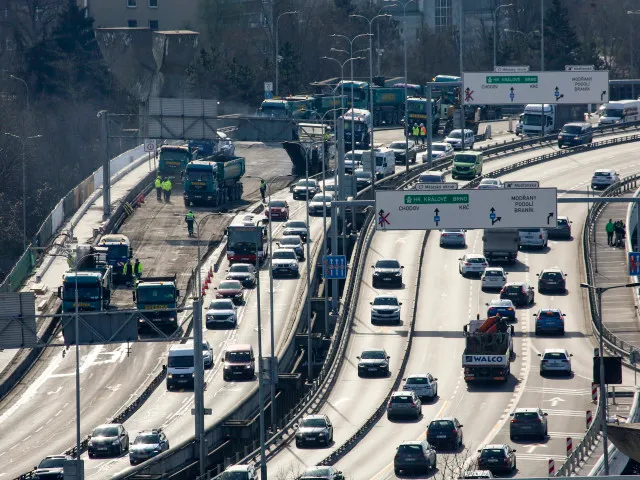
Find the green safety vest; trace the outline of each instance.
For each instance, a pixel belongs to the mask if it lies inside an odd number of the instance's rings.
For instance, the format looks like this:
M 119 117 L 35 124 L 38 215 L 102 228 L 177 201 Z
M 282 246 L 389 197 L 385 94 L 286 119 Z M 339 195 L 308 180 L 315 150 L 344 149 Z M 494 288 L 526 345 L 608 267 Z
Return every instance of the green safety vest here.
M 162 189 L 166 191 L 171 191 L 172 187 L 171 181 L 170 180 L 166 180 L 168 181 L 162 182 Z
M 195 219 L 195 215 L 192 213 L 187 213 L 185 217 L 185 221 L 194 221 Z
M 140 261 L 137 265 L 137 267 L 135 273 L 138 274 L 142 274 L 142 264 Z M 134 266 L 135 267 L 136 267 L 135 263 Z
M 128 274 L 131 266 L 131 264 L 130 262 L 126 262 L 123 267 L 123 274 L 126 275 Z
M 420 131 L 418 126 L 414 126 L 413 129 L 413 136 L 418 136 Z
M 162 186 L 162 182 L 160 178 L 158 176 L 155 180 L 155 188 L 161 188 Z

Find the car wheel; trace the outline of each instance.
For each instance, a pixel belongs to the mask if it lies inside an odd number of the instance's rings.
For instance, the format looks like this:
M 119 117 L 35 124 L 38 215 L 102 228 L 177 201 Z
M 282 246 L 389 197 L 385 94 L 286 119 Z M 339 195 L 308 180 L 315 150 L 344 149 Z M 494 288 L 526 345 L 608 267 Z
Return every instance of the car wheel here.
M 301 448 L 301 442 L 297 440 L 296 441 L 296 446 L 297 448 Z
M 90 452 L 88 452 L 88 457 L 89 459 L 93 459 L 94 458 L 94 454 Z
M 517 460 L 514 460 L 514 462 L 512 470 L 513 471 L 517 470 Z
M 560 335 L 564 336 L 565 334 L 565 330 L 564 328 L 560 331 Z
M 394 468 L 394 472 L 396 476 L 399 476 L 401 473 L 401 469 L 397 468 Z

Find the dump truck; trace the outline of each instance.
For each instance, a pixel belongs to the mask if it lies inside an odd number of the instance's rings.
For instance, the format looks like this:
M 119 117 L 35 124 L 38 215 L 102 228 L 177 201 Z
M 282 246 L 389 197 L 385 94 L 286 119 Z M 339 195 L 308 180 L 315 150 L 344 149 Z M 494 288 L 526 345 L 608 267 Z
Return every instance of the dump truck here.
M 62 313 L 69 313 L 76 311 L 76 298 L 79 311 L 103 311 L 108 309 L 111 301 L 112 281 L 112 268 L 107 261 L 108 249 L 104 247 L 97 247 L 82 244 L 77 246 L 75 256 L 69 257 L 69 262 L 72 268 L 63 275 L 63 284 L 58 288 L 57 295 L 62 301 Z
M 158 175 L 162 177 L 166 177 L 171 179 L 175 182 L 180 181 L 183 173 L 188 163 L 195 158 L 197 154 L 197 150 L 191 150 L 188 145 L 164 145 L 160 147 L 159 152 Z
M 496 316 L 481 320 L 478 315 L 476 319 L 469 322 L 463 329 L 465 340 L 465 347 L 462 358 L 462 367 L 464 371 L 464 378 L 466 382 L 501 381 L 506 382 L 510 374 L 510 364 L 513 353 L 513 326 L 508 324 L 505 318 Z
M 123 275 L 123 267 L 132 256 L 133 255 L 130 241 L 127 236 L 120 234 L 109 234 L 101 237 L 100 241 L 98 242 L 98 246 L 107 248 L 106 262 L 112 267 L 112 274 L 114 283 L 126 283 L 129 278 Z
M 142 313 L 142 317 L 139 321 L 139 329 L 149 326 L 148 322 L 159 327 L 166 326 L 178 327 L 178 315 L 177 311 L 164 311 L 164 310 L 177 308 L 177 304 L 180 293 L 177 288 L 176 275 L 172 276 L 152 277 L 144 277 L 139 279 L 133 291 L 133 299 L 138 310 Z
M 242 199 L 243 187 L 239 180 L 245 173 L 245 159 L 241 157 L 229 157 L 219 154 L 200 160 L 194 160 L 187 164 L 184 176 L 184 203 L 186 207 L 197 204 L 204 205 L 218 206 L 230 201 Z
M 488 261 L 503 260 L 512 264 L 516 261 L 519 249 L 520 237 L 517 229 L 501 228 L 496 229 L 488 229 L 484 230 L 482 239 L 483 241 L 483 254 Z
M 345 149 L 369 149 L 371 145 L 371 133 L 373 126 L 371 113 L 367 110 L 361 109 L 350 109 L 343 115 L 344 121 L 344 131 Z M 352 148 L 352 127 L 353 129 L 355 144 Z
M 360 81 L 343 81 L 338 84 L 338 89 L 344 88 L 344 93 L 347 97 L 348 104 L 351 104 L 351 97 L 353 89 L 353 103 L 352 108 L 361 109 L 370 109 L 369 94 L 370 89 L 373 101 L 373 109 L 372 116 L 374 125 L 399 125 L 404 116 L 405 91 L 404 87 L 385 87 L 373 86 L 369 89 L 369 83 Z

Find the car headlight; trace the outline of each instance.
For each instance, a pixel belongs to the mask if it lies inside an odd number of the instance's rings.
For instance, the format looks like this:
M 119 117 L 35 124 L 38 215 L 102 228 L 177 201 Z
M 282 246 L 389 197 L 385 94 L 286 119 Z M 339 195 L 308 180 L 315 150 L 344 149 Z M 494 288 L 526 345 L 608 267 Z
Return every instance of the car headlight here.
M 250 365 L 245 365 L 245 368 L 248 369 L 252 369 L 252 366 Z
M 326 434 L 326 432 L 322 431 L 324 432 L 319 432 L 319 436 L 325 436 Z
M 169 379 L 173 378 L 173 374 L 169 373 L 167 376 L 168 379 L 169 377 Z M 90 444 L 92 443 L 91 441 Z
M 235 297 L 240 297 L 244 294 L 241 292 L 240 292 L 236 294 L 235 293 Z
M 120 443 L 120 440 L 118 439 L 116 439 L 111 442 L 113 443 L 111 444 L 116 445 Z
M 401 272 L 395 272 L 394 275 L 397 276 L 401 276 Z

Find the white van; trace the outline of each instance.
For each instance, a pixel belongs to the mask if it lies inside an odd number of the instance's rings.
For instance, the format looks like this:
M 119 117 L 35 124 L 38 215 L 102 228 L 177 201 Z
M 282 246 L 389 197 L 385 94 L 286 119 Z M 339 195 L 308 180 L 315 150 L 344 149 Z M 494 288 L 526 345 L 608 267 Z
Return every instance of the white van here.
M 174 345 L 170 348 L 168 356 L 166 384 L 167 390 L 171 390 L 175 387 L 182 388 L 193 388 L 194 384 L 194 346 L 192 342 L 185 344 Z
M 345 153 L 344 162 L 344 166 L 345 174 L 351 175 L 357 169 L 361 166 L 363 159 L 363 150 L 355 150 L 353 151 L 349 151 Z
M 472 149 L 474 145 L 475 140 L 475 136 L 473 130 L 467 129 L 464 130 L 464 139 L 462 139 L 462 132 L 459 128 L 451 131 L 447 136 L 444 141 L 452 146 L 454 150 L 458 150 L 462 149 L 462 143 L 464 140 L 464 149 Z
M 546 248 L 548 240 L 548 233 L 546 229 L 542 228 L 523 228 L 519 230 L 519 235 L 520 247 L 539 248 Z
M 376 178 L 381 179 L 387 176 L 395 173 L 395 155 L 392 149 L 384 147 L 374 149 L 375 159 Z M 362 159 L 362 167 L 364 171 L 371 172 L 371 167 L 370 156 L 366 155 L 369 152 L 364 152 Z

